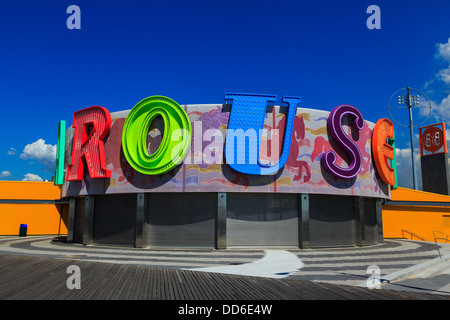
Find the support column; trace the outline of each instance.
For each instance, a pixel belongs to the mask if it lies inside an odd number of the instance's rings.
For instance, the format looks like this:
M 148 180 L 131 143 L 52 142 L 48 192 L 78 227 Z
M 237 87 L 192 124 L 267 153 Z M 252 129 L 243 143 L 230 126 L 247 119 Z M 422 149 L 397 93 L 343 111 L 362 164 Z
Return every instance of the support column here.
M 299 215 L 298 219 L 299 223 L 299 248 L 304 249 L 310 248 L 310 231 L 309 202 L 309 194 L 299 194 L 299 209 L 298 211 Z
M 376 212 L 377 232 L 377 242 L 379 243 L 383 243 L 384 241 L 383 231 L 382 214 L 382 201 L 381 199 L 377 199 L 375 203 L 376 203 Z
M 358 196 L 354 197 L 354 203 L 355 227 L 354 231 L 355 235 L 355 245 L 360 247 L 363 246 L 364 241 L 365 237 L 364 222 L 364 198 L 362 197 Z
M 227 243 L 226 223 L 227 217 L 227 194 L 224 192 L 219 192 L 218 195 L 216 225 L 215 231 L 216 233 L 216 249 L 221 250 L 226 249 Z
M 93 243 L 93 231 L 94 219 L 95 197 L 93 196 L 86 196 L 85 199 L 84 221 L 83 238 L 83 243 L 84 245 L 88 245 Z
M 74 224 L 75 215 L 76 205 L 76 199 L 74 198 L 70 198 L 69 203 L 68 223 L 68 227 L 67 240 L 69 242 L 73 242 Z
M 145 193 L 137 193 L 137 208 L 136 215 L 135 238 L 135 248 L 144 248 L 146 245 L 146 241 L 145 237 L 147 233 L 147 217 L 146 215 L 148 199 L 148 195 Z

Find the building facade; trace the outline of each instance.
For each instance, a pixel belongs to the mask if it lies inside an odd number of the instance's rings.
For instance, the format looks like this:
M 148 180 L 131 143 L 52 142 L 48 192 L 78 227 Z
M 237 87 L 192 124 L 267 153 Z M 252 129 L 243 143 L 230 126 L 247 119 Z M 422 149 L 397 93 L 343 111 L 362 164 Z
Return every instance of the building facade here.
M 60 171 L 62 177 L 61 198 L 69 203 L 68 240 L 81 243 L 149 248 L 215 248 L 219 249 L 252 247 L 309 248 L 372 245 L 383 241 L 382 201 L 389 199 L 394 173 L 389 162 L 395 157 L 388 141 L 393 138 L 393 127 L 389 120 L 381 119 L 376 124 L 365 120 L 358 109 L 349 105 L 340 105 L 329 111 L 301 108 L 299 97 L 284 97 L 278 106 L 276 96 L 248 94 L 226 94 L 226 103 L 181 106 L 171 99 L 159 96 L 147 97 L 130 110 L 111 113 L 104 107 L 91 107 L 75 112 L 72 126 L 66 129 L 58 144 L 65 148 Z

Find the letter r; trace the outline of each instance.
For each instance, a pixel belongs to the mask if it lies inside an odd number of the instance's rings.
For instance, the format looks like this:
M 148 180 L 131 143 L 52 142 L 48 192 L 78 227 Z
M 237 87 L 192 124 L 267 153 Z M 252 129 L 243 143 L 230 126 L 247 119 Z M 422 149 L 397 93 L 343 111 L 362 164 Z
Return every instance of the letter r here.
M 111 125 L 111 117 L 109 111 L 103 107 L 93 106 L 74 113 L 73 125 L 74 129 L 73 147 L 71 163 L 68 166 L 67 181 L 83 180 L 84 167 L 83 160 L 85 161 L 91 178 L 109 178 L 112 172 L 106 168 L 104 145 L 104 139 L 108 133 Z

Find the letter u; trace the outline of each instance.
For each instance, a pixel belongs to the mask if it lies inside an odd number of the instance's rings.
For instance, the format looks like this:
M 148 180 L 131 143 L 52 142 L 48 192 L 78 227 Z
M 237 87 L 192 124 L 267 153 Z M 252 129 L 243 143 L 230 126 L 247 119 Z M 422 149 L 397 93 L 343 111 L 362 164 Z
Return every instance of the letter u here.
M 244 174 L 263 175 L 268 175 L 275 174 L 278 170 L 284 166 L 289 156 L 291 142 L 294 122 L 297 107 L 300 102 L 301 98 L 284 96 L 281 102 L 288 103 L 288 111 L 283 144 L 283 150 L 278 162 L 270 165 L 261 163 L 259 159 L 263 125 L 268 102 L 275 102 L 277 98 L 275 95 L 251 94 L 227 93 L 224 98 L 233 101 L 230 116 L 225 147 L 225 158 L 228 164 L 235 170 Z M 257 161 L 250 161 L 255 158 Z M 248 139 L 249 143 L 245 143 Z

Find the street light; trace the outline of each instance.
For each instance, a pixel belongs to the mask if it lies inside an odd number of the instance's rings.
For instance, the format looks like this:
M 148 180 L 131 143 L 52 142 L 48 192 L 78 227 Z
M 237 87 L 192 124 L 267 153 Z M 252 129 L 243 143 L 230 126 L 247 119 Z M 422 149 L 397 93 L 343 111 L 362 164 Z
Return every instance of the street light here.
M 398 105 L 404 105 L 401 107 L 391 107 L 391 101 L 393 97 L 400 91 L 405 89 L 400 89 L 391 96 L 388 107 L 389 113 L 391 117 L 395 122 L 401 126 L 408 127 L 410 128 L 411 150 L 412 163 L 413 179 L 414 189 L 418 191 L 418 185 L 416 169 L 416 162 L 414 154 L 414 132 L 413 128 L 424 123 L 429 117 L 431 112 L 431 104 L 429 100 L 424 93 L 419 90 L 406 87 L 407 93 L 406 95 L 397 95 L 397 101 Z M 404 125 L 400 123 L 395 120 L 391 113 L 391 108 L 408 108 L 409 112 L 409 125 Z M 418 124 L 414 125 L 413 122 L 412 108 L 428 108 L 428 114 L 425 120 Z M 412 90 L 419 92 L 426 100 L 422 106 L 419 94 L 411 94 Z

